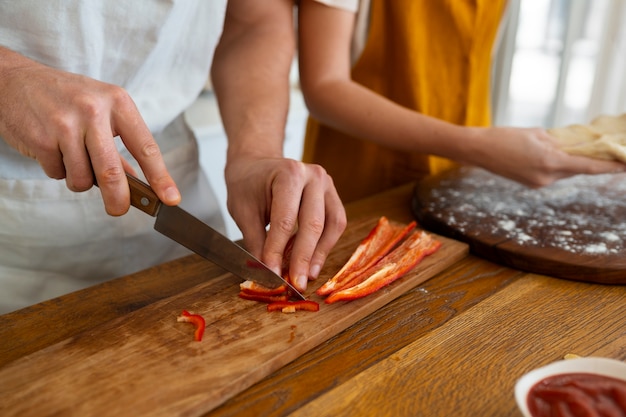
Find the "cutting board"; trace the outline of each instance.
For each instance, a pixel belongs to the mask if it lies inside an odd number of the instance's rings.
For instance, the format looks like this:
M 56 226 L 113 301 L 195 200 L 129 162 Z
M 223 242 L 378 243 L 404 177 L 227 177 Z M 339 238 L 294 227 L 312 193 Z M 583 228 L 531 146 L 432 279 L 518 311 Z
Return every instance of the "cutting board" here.
M 310 283 L 307 294 L 320 303 L 320 312 L 268 313 L 265 305 L 237 297 L 240 280 L 228 273 L 207 277 L 206 282 L 177 295 L 160 301 L 13 362 L 0 370 L 0 411 L 6 416 L 196 416 L 207 412 L 304 353 L 468 255 L 468 245 L 437 235 L 442 244 L 440 250 L 422 261 L 413 271 L 391 285 L 363 299 L 345 303 L 325 304 L 313 292 L 343 265 L 360 242 L 377 222 L 378 218 L 365 218 L 351 223 L 330 255 L 319 279 Z M 178 323 L 176 319 L 183 308 L 204 315 L 207 326 L 202 342 L 193 342 L 193 326 L 187 323 Z
M 561 180 L 547 187 L 532 189 L 477 168 L 463 167 L 458 169 L 424 179 L 416 187 L 413 199 L 413 213 L 424 228 L 468 243 L 473 253 L 498 263 L 527 271 L 563 278 L 596 283 L 626 284 L 626 174 L 581 175 Z

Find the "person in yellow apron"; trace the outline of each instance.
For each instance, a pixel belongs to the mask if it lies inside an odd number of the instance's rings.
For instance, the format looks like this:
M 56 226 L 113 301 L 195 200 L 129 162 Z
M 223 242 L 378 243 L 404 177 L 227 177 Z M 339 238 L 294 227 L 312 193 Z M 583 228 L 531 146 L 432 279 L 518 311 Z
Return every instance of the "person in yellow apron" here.
M 299 4 L 299 56 L 301 87 L 311 115 L 307 125 L 303 156 L 303 161 L 322 165 L 332 177 L 344 203 L 358 199 L 454 166 L 459 163 L 476 165 L 530 186 L 546 185 L 558 179 L 577 174 L 611 172 L 625 169 L 622 164 L 568 155 L 556 148 L 552 138 L 542 129 L 490 127 L 490 80 L 491 54 L 506 7 L 505 0 L 370 0 L 301 0 Z M 360 33 L 367 33 L 363 49 L 350 59 L 351 47 Z M 361 30 L 363 21 L 368 28 Z

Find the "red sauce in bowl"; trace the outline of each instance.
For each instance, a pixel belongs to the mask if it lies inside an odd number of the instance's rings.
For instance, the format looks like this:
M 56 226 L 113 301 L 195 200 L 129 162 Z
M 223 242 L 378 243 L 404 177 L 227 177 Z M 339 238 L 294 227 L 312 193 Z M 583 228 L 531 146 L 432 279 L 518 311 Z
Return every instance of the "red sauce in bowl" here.
M 527 399 L 528 408 L 533 417 L 572 417 L 605 416 L 626 417 L 626 381 L 606 376 L 587 373 L 570 373 L 551 376 L 544 379 L 533 386 L 529 392 Z

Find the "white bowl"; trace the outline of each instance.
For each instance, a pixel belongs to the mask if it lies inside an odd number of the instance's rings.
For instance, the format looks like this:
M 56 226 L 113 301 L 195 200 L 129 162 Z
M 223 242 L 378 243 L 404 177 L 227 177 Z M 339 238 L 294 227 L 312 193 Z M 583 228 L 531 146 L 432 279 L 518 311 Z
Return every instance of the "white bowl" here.
M 515 386 L 515 395 L 518 406 L 525 417 L 532 417 L 527 404 L 527 396 L 531 388 L 537 383 L 550 376 L 568 373 L 589 373 L 616 378 L 626 381 L 626 363 L 618 360 L 598 357 L 582 357 L 578 358 L 561 360 L 533 370 L 522 376 L 517 382 Z

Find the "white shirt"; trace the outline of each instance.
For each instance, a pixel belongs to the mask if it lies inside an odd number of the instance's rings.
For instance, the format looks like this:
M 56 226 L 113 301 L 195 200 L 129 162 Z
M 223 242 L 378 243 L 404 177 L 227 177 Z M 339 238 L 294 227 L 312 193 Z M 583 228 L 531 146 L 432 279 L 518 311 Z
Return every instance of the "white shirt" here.
M 315 0 L 321 3 L 334 7 L 341 8 L 348 11 L 353 12 L 357 12 L 359 5 L 359 0 Z
M 342 9 L 350 12 L 355 13 L 355 23 L 351 47 L 351 62 L 354 64 L 364 49 L 369 29 L 369 23 L 371 0 L 314 0 L 328 6 Z
M 197 144 L 182 116 L 185 109 L 196 99 L 206 82 L 214 50 L 222 30 L 226 0 L 152 0 L 130 1 L 98 0 L 0 0 L 0 44 L 46 65 L 122 86 L 128 91 L 159 144 L 167 165 L 183 195 L 182 206 L 219 230 L 224 231 L 223 221 L 211 189 L 199 167 Z M 179 246 L 152 230 L 154 219 L 132 208 L 128 214 L 118 218 L 107 216 L 98 189 L 82 193 L 73 193 L 67 189 L 64 182 L 49 179 L 35 160 L 27 159 L 0 139 L 0 314 L 108 279 L 136 271 L 188 253 Z M 120 140 L 116 140 L 118 147 L 125 158 L 132 159 Z

